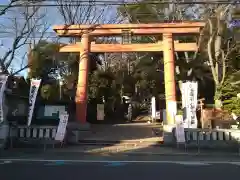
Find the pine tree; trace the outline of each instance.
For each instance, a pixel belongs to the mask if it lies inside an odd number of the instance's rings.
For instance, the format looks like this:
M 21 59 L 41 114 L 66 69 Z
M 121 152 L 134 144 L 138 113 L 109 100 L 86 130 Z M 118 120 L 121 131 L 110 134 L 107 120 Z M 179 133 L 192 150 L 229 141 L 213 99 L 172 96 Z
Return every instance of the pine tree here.
M 240 97 L 237 97 L 240 92 L 240 82 L 234 80 L 239 79 L 240 73 L 235 73 L 230 77 L 228 78 L 222 87 L 221 91 L 222 93 L 223 108 L 226 110 L 230 113 L 235 113 L 236 115 L 240 115 Z

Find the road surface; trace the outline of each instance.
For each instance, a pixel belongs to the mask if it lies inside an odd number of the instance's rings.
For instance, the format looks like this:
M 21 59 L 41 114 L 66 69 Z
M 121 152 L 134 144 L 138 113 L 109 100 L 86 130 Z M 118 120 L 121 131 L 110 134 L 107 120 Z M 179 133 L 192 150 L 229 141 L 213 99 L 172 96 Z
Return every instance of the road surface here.
M 197 180 L 211 180 L 215 179 L 219 180 L 234 179 L 239 179 L 240 165 L 240 161 L 234 161 L 234 159 L 228 160 L 205 158 L 164 157 L 154 158 L 157 159 L 152 161 L 153 157 L 115 157 L 110 157 L 104 156 L 100 157 L 88 156 L 72 158 L 66 156 L 62 158 L 51 156 L 32 156 L 5 158 L 0 158 L 0 180 L 13 180 L 17 179 L 32 180 L 50 180 L 54 179 L 59 180 L 79 179 L 94 180 L 129 180 L 127 179 L 136 180 L 148 180 L 152 179 L 175 180 L 181 178 L 188 180 L 192 179 Z

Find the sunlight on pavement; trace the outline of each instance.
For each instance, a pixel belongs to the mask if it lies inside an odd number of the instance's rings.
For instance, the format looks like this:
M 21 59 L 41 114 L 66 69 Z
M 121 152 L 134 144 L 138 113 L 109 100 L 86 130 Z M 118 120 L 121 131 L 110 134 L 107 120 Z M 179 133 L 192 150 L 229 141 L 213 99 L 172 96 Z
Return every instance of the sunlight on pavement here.
M 103 147 L 99 148 L 86 149 L 85 152 L 88 153 L 119 153 L 124 152 L 133 151 L 141 149 L 148 148 L 152 145 L 155 145 L 155 143 L 150 143 L 136 144 L 138 143 L 134 144 L 127 144 L 120 143 L 110 146 Z

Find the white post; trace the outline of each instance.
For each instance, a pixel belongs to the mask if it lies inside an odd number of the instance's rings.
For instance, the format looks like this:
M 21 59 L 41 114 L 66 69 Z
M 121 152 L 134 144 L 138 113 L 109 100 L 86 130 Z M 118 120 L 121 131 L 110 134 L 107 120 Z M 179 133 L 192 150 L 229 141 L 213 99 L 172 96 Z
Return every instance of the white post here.
M 156 118 L 156 101 L 155 97 L 152 97 L 151 100 L 151 106 L 152 118 L 152 122 L 154 122 Z
M 61 78 L 59 81 L 59 89 L 60 101 L 62 98 L 62 88 L 63 82 Z

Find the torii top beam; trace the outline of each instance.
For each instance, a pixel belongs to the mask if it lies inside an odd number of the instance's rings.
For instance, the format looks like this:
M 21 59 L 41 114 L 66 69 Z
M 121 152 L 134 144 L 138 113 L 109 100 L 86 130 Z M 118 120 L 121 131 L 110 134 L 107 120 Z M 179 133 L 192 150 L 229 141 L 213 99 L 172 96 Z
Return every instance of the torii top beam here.
M 205 26 L 205 22 L 182 22 L 178 23 L 165 23 L 143 24 L 106 24 L 100 25 L 102 24 L 92 25 L 58 25 L 53 27 L 53 30 L 56 32 L 58 36 L 64 37 L 75 36 L 80 36 L 85 33 L 91 36 L 113 36 L 122 35 L 124 30 L 126 30 L 136 35 L 155 35 L 164 33 L 183 34 L 195 33 L 199 33 L 201 28 Z

